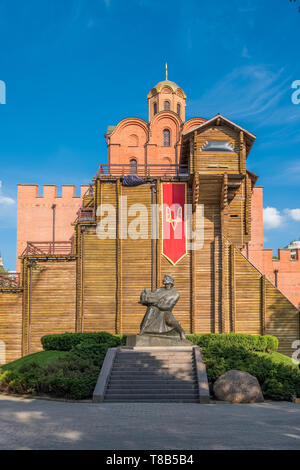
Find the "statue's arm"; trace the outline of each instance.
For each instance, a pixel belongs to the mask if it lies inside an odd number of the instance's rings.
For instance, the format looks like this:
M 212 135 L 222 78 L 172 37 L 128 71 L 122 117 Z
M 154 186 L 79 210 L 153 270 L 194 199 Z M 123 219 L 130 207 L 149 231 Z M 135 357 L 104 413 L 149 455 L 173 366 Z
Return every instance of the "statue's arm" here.
M 157 297 L 157 293 L 158 289 L 155 290 L 151 292 L 147 289 L 144 289 L 144 291 L 142 291 L 140 298 L 140 303 L 147 306 L 151 305 L 155 305 L 158 299 Z
M 171 296 L 167 296 L 160 299 L 156 305 L 159 310 L 166 311 L 171 310 L 176 304 L 179 299 L 179 294 L 177 293 Z

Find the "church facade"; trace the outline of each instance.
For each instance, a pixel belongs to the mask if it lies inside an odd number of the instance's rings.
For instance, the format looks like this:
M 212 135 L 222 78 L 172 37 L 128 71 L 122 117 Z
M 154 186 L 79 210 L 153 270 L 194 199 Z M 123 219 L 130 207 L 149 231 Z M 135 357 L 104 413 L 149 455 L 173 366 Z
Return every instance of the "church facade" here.
M 19 185 L 18 206 L 18 241 L 17 252 L 21 280 L 9 279 L 0 286 L 0 340 L 6 343 L 7 361 L 41 349 L 40 337 L 49 333 L 105 331 L 124 334 L 137 332 L 145 310 L 138 302 L 140 293 L 146 286 L 153 289 L 161 285 L 164 274 L 172 274 L 180 298 L 173 313 L 187 333 L 226 333 L 273 334 L 279 338 L 280 352 L 291 354 L 293 341 L 300 338 L 299 312 L 294 301 L 283 294 L 257 265 L 262 250 L 259 227 L 254 222 L 259 219 L 260 188 L 255 186 L 258 176 L 247 170 L 247 159 L 256 138 L 253 134 L 219 114 L 210 119 L 196 118 L 185 120 L 186 96 L 183 90 L 173 82 L 166 80 L 157 84 L 148 95 L 149 121 L 133 117 L 123 119 L 117 126 L 109 126 L 105 135 L 108 151 L 107 164 L 101 165 L 90 185 L 82 188 L 81 197 L 75 197 L 75 187 L 63 187 L 62 197 L 57 197 L 55 186 L 46 186 L 42 197 L 38 196 L 38 187 Z

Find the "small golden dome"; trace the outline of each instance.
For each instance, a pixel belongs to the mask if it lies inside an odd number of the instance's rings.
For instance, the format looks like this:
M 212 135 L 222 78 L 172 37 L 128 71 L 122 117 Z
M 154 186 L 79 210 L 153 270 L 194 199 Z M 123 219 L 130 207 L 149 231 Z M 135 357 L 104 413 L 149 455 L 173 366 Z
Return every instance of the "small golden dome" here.
M 157 83 L 157 85 L 155 85 L 151 91 L 154 90 L 156 90 L 157 93 L 161 93 L 160 92 L 163 88 L 167 86 L 167 87 L 171 88 L 173 92 L 177 92 L 175 91 L 180 90 L 183 94 L 184 98 L 186 98 L 186 96 L 183 90 L 174 82 L 168 80 L 164 80 Z M 149 96 L 151 92 L 150 92 L 148 96 L 149 98 Z

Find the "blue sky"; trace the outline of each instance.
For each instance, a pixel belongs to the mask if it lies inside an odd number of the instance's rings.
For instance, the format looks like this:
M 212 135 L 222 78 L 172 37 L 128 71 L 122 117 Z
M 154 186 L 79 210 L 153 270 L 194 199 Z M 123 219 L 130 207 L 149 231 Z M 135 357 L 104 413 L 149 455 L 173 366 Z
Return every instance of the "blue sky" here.
M 289 241 L 300 238 L 300 105 L 292 104 L 292 82 L 300 79 L 299 41 L 300 25 L 299 0 L 294 3 L 287 0 L 171 0 L 65 0 L 0 0 L 0 79 L 7 84 L 6 105 L 0 105 L 0 247 L 7 269 L 15 269 L 16 221 L 16 183 L 51 184 L 87 184 L 96 171 L 99 163 L 106 161 L 106 147 L 103 135 L 107 126 L 127 116 L 137 116 L 147 119 L 147 92 L 164 77 L 164 62 L 168 61 L 169 79 L 178 83 L 187 94 L 187 118 L 195 116 L 211 117 L 219 112 L 258 136 L 248 160 L 248 168 L 261 176 L 257 184 L 265 185 L 264 204 L 266 211 L 265 248 L 284 247 Z

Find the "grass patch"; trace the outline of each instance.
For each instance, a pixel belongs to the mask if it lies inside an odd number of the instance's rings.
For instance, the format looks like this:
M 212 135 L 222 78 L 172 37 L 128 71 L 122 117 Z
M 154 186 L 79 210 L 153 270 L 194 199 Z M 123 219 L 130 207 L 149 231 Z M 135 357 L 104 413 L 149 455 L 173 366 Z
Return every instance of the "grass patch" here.
M 45 364 L 50 363 L 64 356 L 67 353 L 64 351 L 41 351 L 41 352 L 30 354 L 14 361 L 4 365 L 0 367 L 0 370 L 5 371 L 11 370 L 18 371 L 22 366 L 26 364 L 30 364 L 34 362 L 41 366 Z

